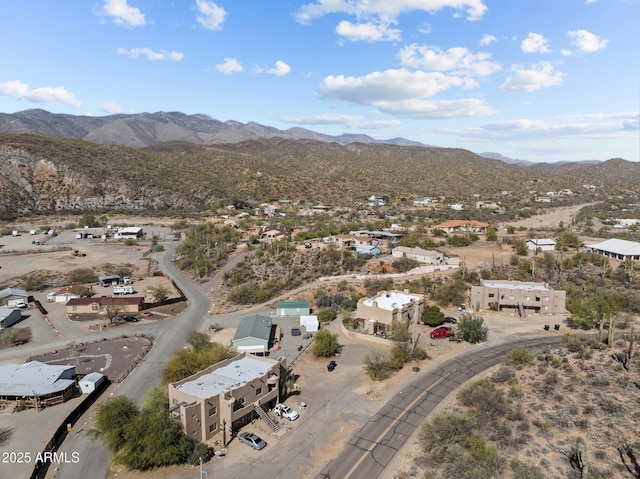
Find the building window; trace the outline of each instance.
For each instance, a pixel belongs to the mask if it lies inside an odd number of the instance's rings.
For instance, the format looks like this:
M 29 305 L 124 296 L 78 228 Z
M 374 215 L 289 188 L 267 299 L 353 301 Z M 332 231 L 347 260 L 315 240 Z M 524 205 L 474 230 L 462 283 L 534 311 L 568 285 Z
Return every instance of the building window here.
M 261 395 L 262 391 L 262 388 L 260 387 L 256 389 L 256 396 L 257 396 Z
M 91 306 L 91 310 L 93 311 L 97 311 L 98 309 L 98 304 L 94 303 Z
M 77 306 L 73 305 L 72 308 L 73 311 L 77 311 Z
M 208 412 L 209 417 L 214 416 L 217 412 L 217 408 L 215 407 L 211 407 Z
M 544 301 L 548 302 L 550 299 L 550 297 L 548 296 L 544 296 L 543 298 L 543 302 Z
M 543 305 L 542 308 L 542 310 L 547 311 L 549 308 L 549 306 L 547 305 Z
M 515 300 L 515 296 L 514 295 L 510 295 L 509 297 L 509 301 L 510 299 L 511 301 Z
M 489 293 L 488 296 L 490 298 L 494 298 L 495 296 L 495 294 L 493 293 Z
M 209 427 L 209 432 L 212 433 L 217 430 L 217 423 L 212 423 Z

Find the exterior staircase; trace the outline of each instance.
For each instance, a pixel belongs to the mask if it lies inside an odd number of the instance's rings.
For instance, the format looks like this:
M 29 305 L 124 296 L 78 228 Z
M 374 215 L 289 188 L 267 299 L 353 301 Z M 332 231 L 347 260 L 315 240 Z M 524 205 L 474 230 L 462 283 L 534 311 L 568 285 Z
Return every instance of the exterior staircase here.
M 258 415 L 269 427 L 273 433 L 277 433 L 280 429 L 280 428 L 277 422 L 273 420 L 263 408 L 260 404 L 256 403 L 254 405 L 254 409 Z

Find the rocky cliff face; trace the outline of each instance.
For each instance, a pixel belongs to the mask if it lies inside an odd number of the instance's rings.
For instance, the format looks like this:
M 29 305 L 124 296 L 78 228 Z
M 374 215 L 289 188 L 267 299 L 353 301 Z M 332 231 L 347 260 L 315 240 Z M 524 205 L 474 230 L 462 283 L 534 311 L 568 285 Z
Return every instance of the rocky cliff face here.
M 85 171 L 75 171 L 67 165 L 55 163 L 51 160 L 32 154 L 22 149 L 4 145 L 0 149 L 0 218 L 11 218 L 22 215 L 76 211 L 125 210 L 146 210 L 166 207 L 167 198 L 152 191 L 148 194 L 142 194 L 125 181 L 117 178 L 102 178 Z

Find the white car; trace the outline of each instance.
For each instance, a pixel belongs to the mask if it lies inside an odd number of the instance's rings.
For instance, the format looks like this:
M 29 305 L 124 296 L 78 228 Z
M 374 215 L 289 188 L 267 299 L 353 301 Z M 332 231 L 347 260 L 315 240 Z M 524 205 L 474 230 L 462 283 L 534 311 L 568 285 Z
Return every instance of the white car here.
M 274 413 L 278 416 L 288 419 L 290 421 L 296 420 L 299 416 L 299 413 L 294 410 L 288 406 L 281 403 L 276 405 L 274 409 Z

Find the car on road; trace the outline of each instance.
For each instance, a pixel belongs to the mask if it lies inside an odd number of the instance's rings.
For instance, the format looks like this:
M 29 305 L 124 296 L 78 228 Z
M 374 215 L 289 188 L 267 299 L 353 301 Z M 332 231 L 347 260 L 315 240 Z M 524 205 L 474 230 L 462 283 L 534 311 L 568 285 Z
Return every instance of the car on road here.
M 238 437 L 240 442 L 244 444 L 248 445 L 254 449 L 260 450 L 267 446 L 266 442 L 254 433 L 246 432 L 242 432 Z
M 444 323 L 455 324 L 457 323 L 457 319 L 456 318 L 447 316 L 444 320 Z
M 430 332 L 430 337 L 433 339 L 450 337 L 454 337 L 455 333 L 453 329 L 449 327 L 443 326 L 444 327 L 439 327 Z
M 332 360 L 328 363 L 327 367 L 328 371 L 333 371 L 337 365 L 336 361 Z
M 287 419 L 290 421 L 296 420 L 299 416 L 299 413 L 288 406 L 284 404 L 280 403 L 275 406 L 274 411 L 276 415 Z
M 129 316 L 124 316 L 123 320 L 127 322 L 137 322 L 139 321 L 137 317 L 135 316 L 127 315 Z

